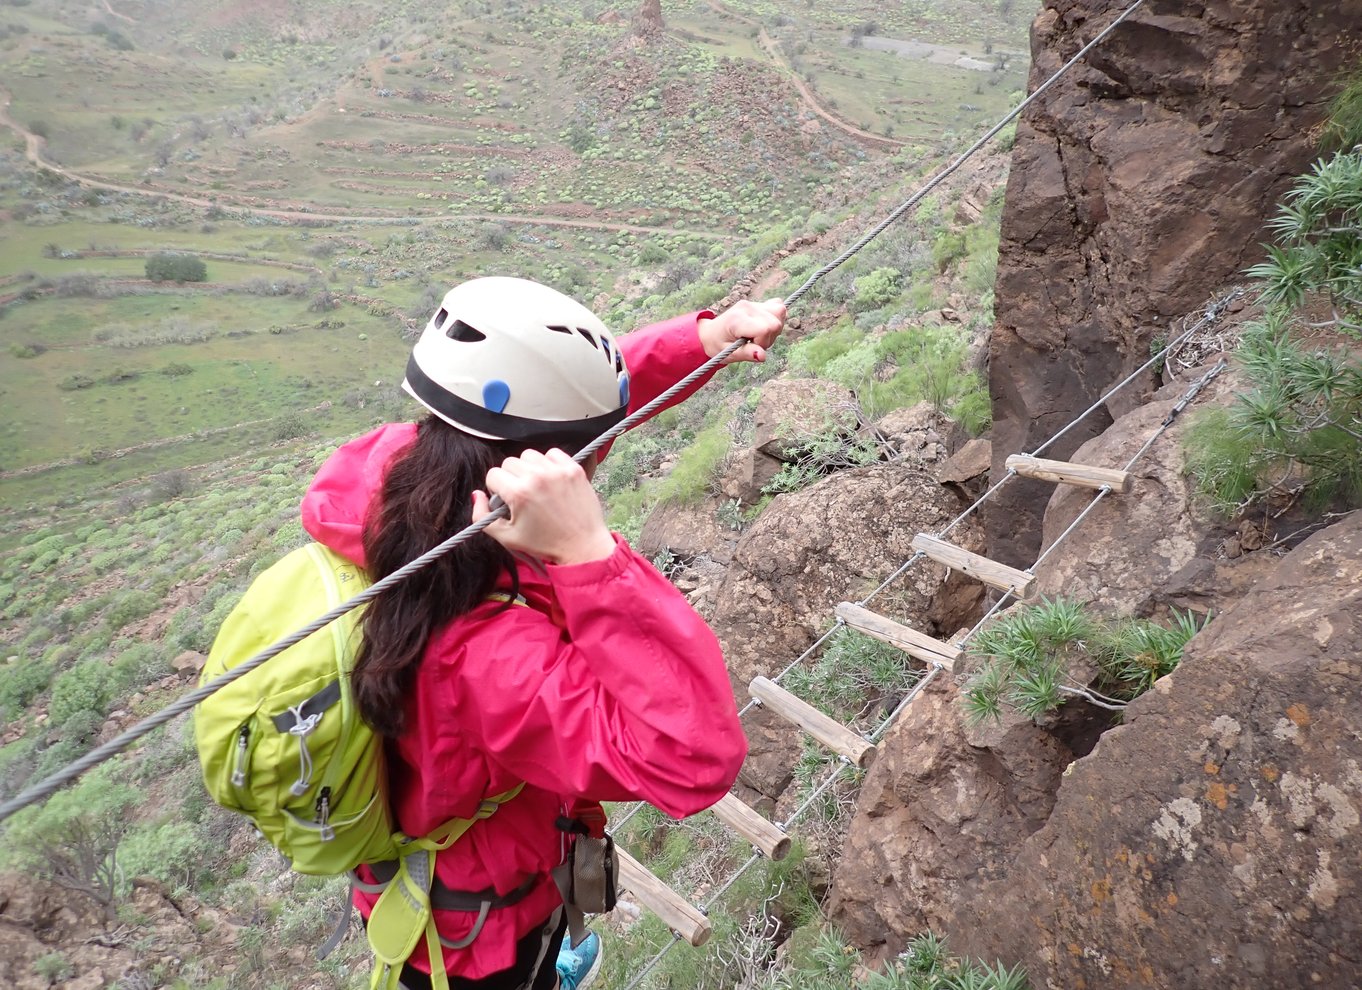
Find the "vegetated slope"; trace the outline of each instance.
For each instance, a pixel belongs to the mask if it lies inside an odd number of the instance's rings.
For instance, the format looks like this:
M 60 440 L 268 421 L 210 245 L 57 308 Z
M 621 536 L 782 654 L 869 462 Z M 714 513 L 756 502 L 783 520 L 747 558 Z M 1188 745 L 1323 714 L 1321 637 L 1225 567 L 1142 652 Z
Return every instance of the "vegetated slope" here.
M 594 304 L 618 327 L 659 311 L 649 303 L 687 285 L 683 308 L 709 304 L 728 290 L 718 275 L 754 263 L 731 255 L 760 232 L 774 245 L 820 210 L 848 206 L 885 148 L 863 146 L 813 113 L 746 25 L 700 4 L 667 5 L 668 33 L 645 45 L 629 32 L 630 6 L 461 4 L 434 11 L 403 4 L 181 5 L 130 2 L 95 11 L 54 0 L 5 7 L 0 44 L 11 118 L 44 158 L 92 185 L 28 166 L 18 151 L 0 155 L 0 206 L 17 235 L 0 243 L 0 304 L 5 305 L 4 342 L 19 359 L 0 370 L 0 391 L 18 414 L 5 424 L 0 481 L 9 504 L 219 458 L 233 446 L 303 432 L 345 432 L 371 421 L 400 368 L 403 334 L 420 324 L 441 288 L 476 271 L 501 271 L 539 277 Z M 905 148 L 904 164 L 929 160 L 942 129 L 977 119 L 1010 100 L 1021 74 L 935 68 L 911 86 L 930 106 L 929 141 Z M 844 22 L 859 11 L 853 6 L 788 15 L 746 9 L 777 32 L 806 29 L 787 55 L 850 56 Z M 145 281 L 142 260 L 164 249 L 196 254 L 208 261 L 205 282 L 180 286 Z M 855 52 L 881 61 L 855 85 L 893 101 L 921 67 L 891 54 Z M 948 95 L 965 80 L 985 99 L 966 111 Z M 320 213 L 388 222 L 393 227 L 313 222 Z M 946 86 L 934 103 L 927 83 Z
M 0 642 L 6 657 L 0 761 L 5 794 L 49 771 L 185 690 L 192 676 L 194 655 L 206 650 L 214 631 L 251 576 L 303 538 L 295 517 L 297 499 L 315 463 L 332 445 L 282 441 L 215 467 L 170 471 L 10 516 L 6 563 L 0 573 Z M 788 367 L 803 375 L 812 369 L 874 391 L 886 408 L 923 397 L 898 376 L 901 340 L 920 324 L 931 340 L 950 343 L 957 372 L 967 358 L 969 333 L 987 325 L 987 290 L 1000 201 L 994 196 L 1006 158 L 995 155 L 963 190 L 945 192 L 831 278 L 801 308 L 799 324 L 765 367 L 732 368 L 668 422 L 620 441 L 603 483 L 624 506 L 626 528 L 635 528 L 659 498 L 646 484 L 633 495 L 636 475 L 702 447 L 696 435 L 715 428 L 740 440 L 750 424 L 730 413 L 733 397 L 749 395 L 766 377 Z M 206 918 L 249 950 L 215 970 L 232 965 L 229 986 L 253 986 L 268 971 L 286 973 L 291 986 L 345 978 L 339 969 L 317 969 L 296 949 L 317 942 L 340 892 L 334 886 L 300 878 L 280 879 L 279 865 L 234 820 L 204 805 L 184 727 L 178 723 L 138 749 L 115 773 L 154 789 L 155 801 L 118 807 L 127 833 L 117 835 L 128 875 L 149 874 L 210 908 Z M 816 257 L 807 250 L 785 251 L 791 233 L 777 230 L 739 259 L 761 272 L 713 271 L 710 277 L 780 290 L 812 269 Z M 852 214 L 840 223 L 815 219 L 819 251 L 833 252 L 863 229 L 865 218 Z M 210 968 L 212 945 L 181 945 L 179 963 L 160 972 L 193 980 Z M 684 470 L 699 487 L 668 489 L 669 499 L 703 497 L 722 460 Z M 638 311 L 672 311 L 692 289 L 685 285 L 637 299 Z M 731 851 L 722 843 L 694 848 L 697 860 L 724 869 Z M 879 193 L 898 200 L 920 180 L 909 173 Z M 121 964 L 151 973 L 154 960 L 135 954 Z M 134 894 L 126 883 L 115 890 L 119 903 Z M 764 260 L 775 253 L 786 255 L 772 268 Z M 155 924 L 142 933 L 168 939 Z M 362 955 L 353 942 L 343 962 Z M 943 306 L 963 322 L 943 320 Z M 423 241 L 393 246 L 416 250 Z M 944 403 L 966 396 L 946 393 Z
M 249 577 L 301 538 L 292 514 L 315 458 L 348 434 L 410 412 L 393 387 L 408 334 L 451 280 L 492 269 L 537 277 L 591 302 L 619 328 L 719 301 L 736 283 L 772 294 L 788 288 L 908 193 L 937 160 L 935 147 L 911 146 L 891 156 L 866 150 L 810 117 L 774 71 L 686 42 L 655 58 L 625 42 L 624 27 L 572 21 L 575 61 L 552 79 L 579 87 L 569 116 L 517 143 L 518 133 L 474 120 L 511 107 L 463 91 L 467 73 L 388 118 L 395 96 L 377 96 L 373 73 L 408 85 L 428 77 L 395 72 L 419 49 L 427 73 L 437 62 L 414 36 L 357 56 L 369 84 L 331 80 L 335 109 L 251 126 L 228 145 L 217 136 L 231 115 L 204 119 L 210 135 L 195 139 L 192 116 L 173 116 L 165 165 L 140 158 L 153 126 L 133 141 L 134 121 L 106 103 L 33 120 L 33 93 L 50 82 L 58 57 L 130 60 L 122 68 L 195 63 L 184 90 L 198 100 L 219 78 L 213 59 L 268 81 L 291 72 L 299 93 L 335 68 L 250 62 L 248 15 L 221 20 L 241 48 L 228 60 L 189 27 L 153 59 L 143 47 L 171 6 L 113 4 L 134 21 L 131 52 L 101 32 L 83 33 L 22 6 L 30 31 L 13 36 L 27 92 L 16 86 L 16 119 L 49 131 L 51 152 L 77 172 L 97 171 L 143 191 L 111 194 L 29 168 L 18 149 L 3 157 L 0 208 L 24 235 L 1 243 L 0 293 L 12 297 L 0 330 L 9 349 L 0 388 L 18 414 L 5 426 L 2 470 L 22 471 L 77 457 L 78 462 L 3 478 L 6 562 L 0 573 L 0 657 L 5 657 L 0 791 L 11 793 L 184 689 L 192 663 Z M 694 464 L 664 493 L 636 479 L 683 454 L 705 427 L 743 434 L 729 400 L 787 366 L 863 389 L 881 411 L 922 397 L 906 344 L 924 326 L 945 385 L 939 403 L 950 408 L 981 393 L 967 366 L 973 335 L 988 324 L 1001 158 L 975 189 L 944 191 L 807 299 L 798 325 L 767 367 L 734 369 L 681 416 L 616 448 L 623 470 L 607 478 L 626 529 L 636 529 L 660 498 L 704 498 L 723 460 Z M 293 985 L 343 980 L 283 948 L 315 942 L 337 892 L 310 880 L 280 880 L 278 864 L 227 817 L 204 807 L 182 725 L 157 737 L 114 772 L 148 788 L 153 800 L 119 808 L 126 877 L 149 872 L 222 910 L 243 949 L 234 975 L 186 956 L 178 964 L 134 954 L 133 966 L 150 977 L 253 987 L 271 970 Z M 482 214 L 523 209 L 654 223 L 740 238 L 521 227 L 458 216 L 475 195 Z M 235 212 L 232 200 L 311 208 L 312 193 L 380 215 L 423 211 L 421 223 L 309 226 Z M 143 279 L 148 255 L 171 249 L 206 259 L 206 283 L 160 284 Z M 124 142 L 115 156 L 76 161 L 100 141 L 56 135 L 67 114 Z M 500 40 L 504 24 L 466 49 L 478 73 L 519 49 Z M 223 196 L 209 212 L 154 195 L 158 188 Z M 111 74 L 95 81 L 138 100 L 167 97 L 118 85 Z M 676 185 L 702 198 L 702 209 L 664 199 Z M 562 170 L 541 183 L 539 153 Z M 408 179 L 418 158 L 431 166 L 420 182 Z M 824 236 L 789 253 L 792 240 L 805 233 Z M 430 198 L 447 183 L 460 191 L 452 200 Z M 614 38 L 605 63 L 592 45 Z M 466 126 L 462 150 L 446 138 Z M 570 202 L 550 202 L 561 183 Z

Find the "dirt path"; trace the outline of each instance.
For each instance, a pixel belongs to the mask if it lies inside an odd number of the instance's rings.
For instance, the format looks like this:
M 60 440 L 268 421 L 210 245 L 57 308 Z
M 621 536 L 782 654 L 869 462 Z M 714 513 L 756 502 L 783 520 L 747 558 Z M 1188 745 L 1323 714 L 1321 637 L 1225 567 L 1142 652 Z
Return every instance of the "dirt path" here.
M 120 19 L 127 23 L 132 24 L 137 22 L 132 17 L 114 10 L 111 6 L 108 0 L 101 0 L 104 10 L 111 16 Z
M 85 187 L 171 201 L 206 209 L 210 208 L 229 209 L 246 214 L 294 222 L 412 224 L 425 220 L 443 219 L 488 221 L 514 224 L 641 234 L 698 237 L 714 240 L 734 240 L 736 235 L 719 232 L 585 220 L 559 219 L 519 214 L 484 213 L 411 212 L 400 216 L 352 213 L 332 213 L 320 210 L 267 208 L 243 205 L 233 202 L 231 197 L 221 196 L 212 199 L 169 191 L 154 187 L 128 185 L 92 178 L 46 160 L 42 153 L 46 141 L 14 120 L 9 113 L 12 97 L 8 90 L 0 86 L 0 123 L 25 139 L 25 155 L 32 164 Z
M 759 21 L 734 12 L 726 7 L 718 0 L 707 0 L 708 6 L 717 13 L 734 19 L 745 24 L 758 27 L 758 40 L 761 47 L 787 76 L 808 108 L 832 126 L 859 140 L 871 143 L 880 148 L 898 148 L 907 146 L 907 142 L 894 139 L 865 130 L 834 115 L 821 104 L 816 95 L 787 62 L 777 41 L 769 36 Z

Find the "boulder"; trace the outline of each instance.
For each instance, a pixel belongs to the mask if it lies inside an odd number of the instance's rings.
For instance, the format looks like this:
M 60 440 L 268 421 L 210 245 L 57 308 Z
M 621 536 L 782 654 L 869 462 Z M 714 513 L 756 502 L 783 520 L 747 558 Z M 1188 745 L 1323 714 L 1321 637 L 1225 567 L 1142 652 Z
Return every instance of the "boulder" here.
M 742 535 L 720 592 L 713 625 L 725 647 L 731 672 L 745 685 L 753 676 L 779 670 L 809 645 L 826 627 L 838 602 L 862 598 L 912 554 L 911 541 L 918 532 L 935 533 L 962 509 L 958 499 L 914 464 L 893 463 L 839 472 L 801 491 L 777 496 Z M 924 560 L 873 601 L 875 607 L 912 622 L 931 634 L 950 635 L 964 620 L 963 616 L 933 616 L 932 606 L 947 578 L 944 567 Z M 952 541 L 978 551 L 980 531 L 968 521 L 952 533 Z
M 755 505 L 763 496 L 763 490 L 782 470 L 784 462 L 755 448 L 748 448 L 731 457 L 720 481 L 720 488 L 726 497 L 736 500 L 744 506 Z
M 959 903 L 944 928 L 956 951 L 1024 964 L 1034 987 L 1282 988 L 1356 986 L 1362 937 L 1362 603 L 1362 512 L 1355 512 L 1305 541 L 1235 605 L 1189 643 L 1181 666 L 1128 708 L 1123 725 L 1106 733 L 1092 754 L 1072 765 L 1046 826 L 1022 844 L 1007 874 Z
M 746 701 L 748 684 L 755 675 L 773 676 L 805 650 L 828 626 L 837 603 L 862 599 L 912 554 L 911 539 L 919 532 L 936 533 L 962 509 L 960 501 L 914 464 L 899 462 L 839 472 L 802 491 L 777 496 L 741 537 L 727 574 L 713 597 L 711 624 L 722 641 L 739 700 Z M 982 596 L 976 584 L 929 561 L 922 561 L 872 600 L 873 609 L 934 635 L 949 636 L 974 616 Z M 786 787 L 798 747 L 797 734 L 785 726 L 768 726 L 759 719 L 748 727 L 751 754 L 740 782 L 773 799 Z M 981 529 L 969 520 L 951 534 L 953 540 L 971 549 L 981 548 Z
M 665 504 L 658 507 L 650 514 L 641 531 L 636 549 L 652 559 L 665 552 L 687 563 L 702 557 L 724 564 L 731 559 L 733 548 L 737 541 L 738 533 L 720 522 L 716 516 L 716 505 L 708 500 L 698 505 Z
M 987 477 L 991 464 L 991 441 L 976 437 L 968 441 L 946 461 L 937 468 L 935 475 L 937 481 L 955 491 L 963 498 L 973 502 L 982 493 L 987 483 Z
M 754 415 L 754 432 L 753 447 L 761 453 L 781 461 L 790 460 L 798 453 L 804 438 L 821 435 L 831 431 L 853 436 L 860 425 L 860 410 L 853 394 L 849 390 L 835 384 L 816 379 L 776 379 L 765 384 Z
M 1064 597 L 1092 603 L 1108 614 L 1123 616 L 1151 616 L 1162 604 L 1188 608 L 1203 614 L 1220 611 L 1276 565 L 1268 554 L 1248 554 L 1229 560 L 1220 550 L 1228 535 L 1237 531 L 1198 502 L 1194 479 L 1184 473 L 1183 437 L 1189 421 L 1184 414 L 1134 463 L 1132 493 L 1107 495 L 1083 520 L 1081 531 L 1055 549 L 1037 569 L 1036 594 L 1051 598 Z M 1070 460 L 1098 467 L 1123 468 L 1155 432 L 1200 372 L 1194 371 L 1160 390 L 1149 403 L 1121 417 L 1099 437 L 1082 444 Z M 1057 484 L 1044 516 L 1043 546 L 1048 548 L 1091 503 L 1096 493 L 1089 489 Z M 1225 372 L 1206 386 L 1192 409 L 1231 401 L 1237 388 L 1234 373 Z
M 1006 455 L 1035 449 L 1147 358 L 1153 339 L 1170 336 L 1172 321 L 1198 309 L 1262 256 L 1263 222 L 1318 153 L 1317 126 L 1337 88 L 1319 84 L 1352 66 L 1354 55 L 1338 39 L 1355 36 L 1362 23 L 1362 4 L 1354 0 L 1322 5 L 1314 0 L 1282 0 L 1271 4 L 1226 0 L 1213 3 L 1141 9 L 1120 26 L 1019 121 L 1002 222 L 996 289 L 996 324 L 990 340 L 988 371 L 993 405 L 994 479 L 1001 476 Z M 1116 15 L 1108 0 L 1060 0 L 1046 6 L 1032 27 L 1032 90 Z M 1007 486 L 986 515 L 993 557 L 1024 568 L 1036 557 L 1049 486 L 1030 480 Z M 1148 395 L 1153 375 L 1126 388 L 1109 410 L 1100 410 L 1060 442 L 1050 456 L 1063 459 Z
M 976 730 L 964 726 L 956 685 L 940 676 L 907 709 L 883 740 L 880 756 L 867 772 L 846 837 L 829 904 L 830 916 L 852 942 L 878 959 L 893 955 L 923 930 L 941 931 L 957 900 L 1004 873 L 1021 842 L 1040 828 L 1049 817 L 1060 776 L 1075 754 L 1053 734 L 1012 713 L 998 725 Z
M 179 654 L 170 661 L 171 668 L 178 673 L 196 673 L 202 670 L 206 663 L 206 656 L 196 651 L 186 650 Z
M 927 463 L 944 461 L 963 444 L 966 435 L 964 429 L 928 402 L 924 401 L 910 407 L 891 411 L 874 423 L 875 435 L 890 446 L 896 456 Z

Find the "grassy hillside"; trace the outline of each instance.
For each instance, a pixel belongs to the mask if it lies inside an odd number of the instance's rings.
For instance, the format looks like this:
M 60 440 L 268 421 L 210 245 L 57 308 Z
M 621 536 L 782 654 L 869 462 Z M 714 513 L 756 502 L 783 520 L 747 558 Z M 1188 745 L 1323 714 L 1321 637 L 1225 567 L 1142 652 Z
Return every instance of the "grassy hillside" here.
M 11 148 L 0 158 L 0 338 L 12 358 L 0 373 L 0 395 L 18 414 L 5 424 L 0 452 L 0 496 L 9 505 L 223 456 L 216 429 L 249 443 L 303 431 L 338 436 L 366 424 L 389 395 L 408 333 L 447 283 L 483 270 L 531 274 L 580 296 L 626 327 L 649 297 L 687 285 L 686 307 L 718 299 L 733 255 L 776 226 L 798 232 L 817 209 L 840 208 L 888 156 L 919 165 L 955 135 L 997 115 L 1021 86 L 1025 66 L 1016 58 L 985 71 L 846 44 L 855 30 L 933 39 L 942 50 L 1020 47 L 1025 16 L 988 5 L 908 5 L 888 16 L 853 3 L 782 12 L 769 4 L 667 3 L 667 34 L 646 45 L 631 36 L 632 4 L 452 4 L 436 13 L 416 4 L 308 2 L 277 5 L 121 3 L 100 11 L 56 0 L 0 5 L 0 65 L 9 102 Z M 208 281 L 180 286 L 145 280 L 145 256 L 167 249 L 204 257 Z M 40 156 L 62 171 L 38 171 L 24 158 L 26 130 Z
M 0 108 L 9 100 L 0 164 L 0 395 L 8 413 L 0 432 L 0 796 L 11 794 L 183 692 L 193 679 L 170 661 L 207 648 L 219 623 L 254 574 L 303 539 L 295 505 L 315 465 L 339 440 L 412 411 L 396 386 L 411 338 L 449 283 L 483 271 L 534 276 L 584 300 L 620 329 L 717 302 L 746 275 L 760 297 L 786 292 L 897 202 L 1015 99 L 1024 82 L 1026 11 L 1007 3 L 803 4 L 664 2 L 665 34 L 647 43 L 632 36 L 633 2 L 423 4 L 294 0 L 290 4 L 0 1 Z M 708 498 L 731 444 L 744 442 L 760 382 L 787 369 L 855 387 L 873 416 L 927 398 L 979 429 L 982 394 L 968 355 L 990 318 L 1003 157 L 941 193 L 810 294 L 768 365 L 731 370 L 684 408 L 621 440 L 600 481 L 618 528 L 634 533 L 659 502 Z M 112 895 L 126 925 L 128 878 L 143 872 L 222 911 L 240 931 L 228 972 L 211 946 L 176 967 L 146 958 L 147 986 L 347 986 L 349 956 L 323 969 L 264 948 L 316 944 L 337 891 L 314 880 L 279 881 L 277 862 L 203 798 L 184 724 L 175 723 L 117 765 L 110 779 L 134 782 L 145 802 L 73 799 L 54 810 L 56 828 L 86 812 L 118 814 L 124 873 Z M 169 251 L 203 261 L 203 281 L 151 281 L 147 261 Z M 630 841 L 674 857 L 685 853 L 672 825 L 642 817 Z M 737 893 L 745 906 L 787 879 L 765 873 Z M 11 865 L 28 855 L 19 828 L 6 847 Z M 742 850 L 717 851 L 706 861 L 717 871 Z M 799 949 L 810 959 L 828 949 L 810 935 Z M 741 911 L 723 929 L 741 943 Z M 818 240 L 785 253 L 800 234 Z

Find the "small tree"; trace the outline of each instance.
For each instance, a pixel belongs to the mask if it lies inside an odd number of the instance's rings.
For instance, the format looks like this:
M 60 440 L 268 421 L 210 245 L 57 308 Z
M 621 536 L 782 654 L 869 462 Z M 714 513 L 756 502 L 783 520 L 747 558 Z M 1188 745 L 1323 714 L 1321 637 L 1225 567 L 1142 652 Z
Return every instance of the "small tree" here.
M 111 921 L 122 882 L 117 860 L 118 846 L 131 825 L 129 812 L 142 799 L 137 789 L 119 780 L 126 777 L 126 767 L 114 762 L 95 769 L 73 787 L 59 792 L 39 807 L 27 809 L 13 818 L 1 847 L 0 859 L 8 866 L 23 869 L 64 889 L 87 896 L 101 906 Z

